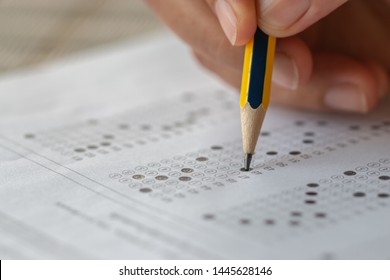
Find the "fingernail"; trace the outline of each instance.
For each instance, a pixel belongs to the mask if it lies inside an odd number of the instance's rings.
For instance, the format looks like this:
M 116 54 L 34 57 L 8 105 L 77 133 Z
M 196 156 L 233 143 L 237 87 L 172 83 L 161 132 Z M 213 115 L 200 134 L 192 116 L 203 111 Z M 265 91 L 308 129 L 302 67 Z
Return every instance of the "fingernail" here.
M 276 53 L 275 55 L 273 69 L 272 81 L 278 85 L 287 89 L 296 90 L 298 86 L 299 80 L 299 75 L 297 66 L 294 60 L 286 54 L 282 53 Z
M 215 6 L 215 10 L 220 23 L 225 34 L 229 40 L 232 45 L 234 45 L 236 41 L 237 25 L 237 19 L 235 14 L 230 4 L 224 0 L 217 0 Z
M 351 112 L 358 112 L 363 113 L 368 111 L 367 99 L 363 91 L 358 88 L 358 87 L 354 85 L 349 83 L 343 84 L 338 84 L 329 88 L 325 95 L 324 101 L 327 106 L 333 109 L 342 111 Z
M 259 4 L 260 13 L 260 17 L 266 22 L 268 26 L 278 28 L 286 28 L 290 26 L 303 16 L 310 7 L 310 0 L 290 0 L 286 1 L 264 0 L 260 0 L 260 6 Z

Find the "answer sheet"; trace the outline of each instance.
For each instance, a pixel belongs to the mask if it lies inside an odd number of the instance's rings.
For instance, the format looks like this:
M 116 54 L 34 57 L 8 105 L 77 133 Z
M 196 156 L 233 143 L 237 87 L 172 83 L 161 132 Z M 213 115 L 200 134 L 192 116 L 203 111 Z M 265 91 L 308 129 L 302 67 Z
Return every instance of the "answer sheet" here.
M 231 259 L 390 259 L 390 105 L 389 100 L 369 116 L 309 113 L 270 106 L 258 144 L 252 171 L 243 173 L 238 91 L 226 86 L 196 64 L 185 46 L 171 35 L 163 33 L 152 38 L 95 51 L 87 57 L 77 57 L 48 66 L 27 70 L 3 77 L 0 83 L 0 259 Z

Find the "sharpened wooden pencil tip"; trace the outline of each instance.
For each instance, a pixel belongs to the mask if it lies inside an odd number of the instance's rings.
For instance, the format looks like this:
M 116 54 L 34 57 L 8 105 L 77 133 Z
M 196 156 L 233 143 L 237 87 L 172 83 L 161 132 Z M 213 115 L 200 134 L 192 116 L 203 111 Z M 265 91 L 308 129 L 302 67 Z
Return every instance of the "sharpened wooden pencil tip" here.
M 246 155 L 245 153 L 244 160 L 244 169 L 245 171 L 249 171 L 250 169 L 250 165 L 252 160 L 252 156 L 254 155 L 248 153 Z

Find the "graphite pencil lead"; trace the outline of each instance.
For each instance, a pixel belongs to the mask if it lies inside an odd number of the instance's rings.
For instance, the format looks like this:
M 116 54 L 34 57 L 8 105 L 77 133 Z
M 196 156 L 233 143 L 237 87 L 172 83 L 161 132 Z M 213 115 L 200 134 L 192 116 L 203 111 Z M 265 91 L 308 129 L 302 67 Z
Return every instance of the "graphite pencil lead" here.
M 252 154 L 246 153 L 244 157 L 244 169 L 245 171 L 249 171 L 250 170 L 250 166 L 252 159 L 253 154 L 252 156 Z

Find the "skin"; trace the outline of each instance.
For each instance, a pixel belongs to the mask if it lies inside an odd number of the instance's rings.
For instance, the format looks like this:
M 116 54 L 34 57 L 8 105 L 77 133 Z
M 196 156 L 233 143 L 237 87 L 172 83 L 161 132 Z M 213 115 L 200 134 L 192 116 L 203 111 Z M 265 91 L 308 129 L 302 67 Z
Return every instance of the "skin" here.
M 331 0 L 156 0 L 147 0 L 147 2 L 166 24 L 191 47 L 195 56 L 202 65 L 233 86 L 240 88 L 244 46 L 253 36 L 257 26 L 270 35 L 278 37 L 275 58 L 272 91 L 272 101 L 284 105 L 306 109 L 324 111 L 339 111 L 359 113 L 366 113 L 373 109 L 389 92 L 390 55 L 390 0 Z

